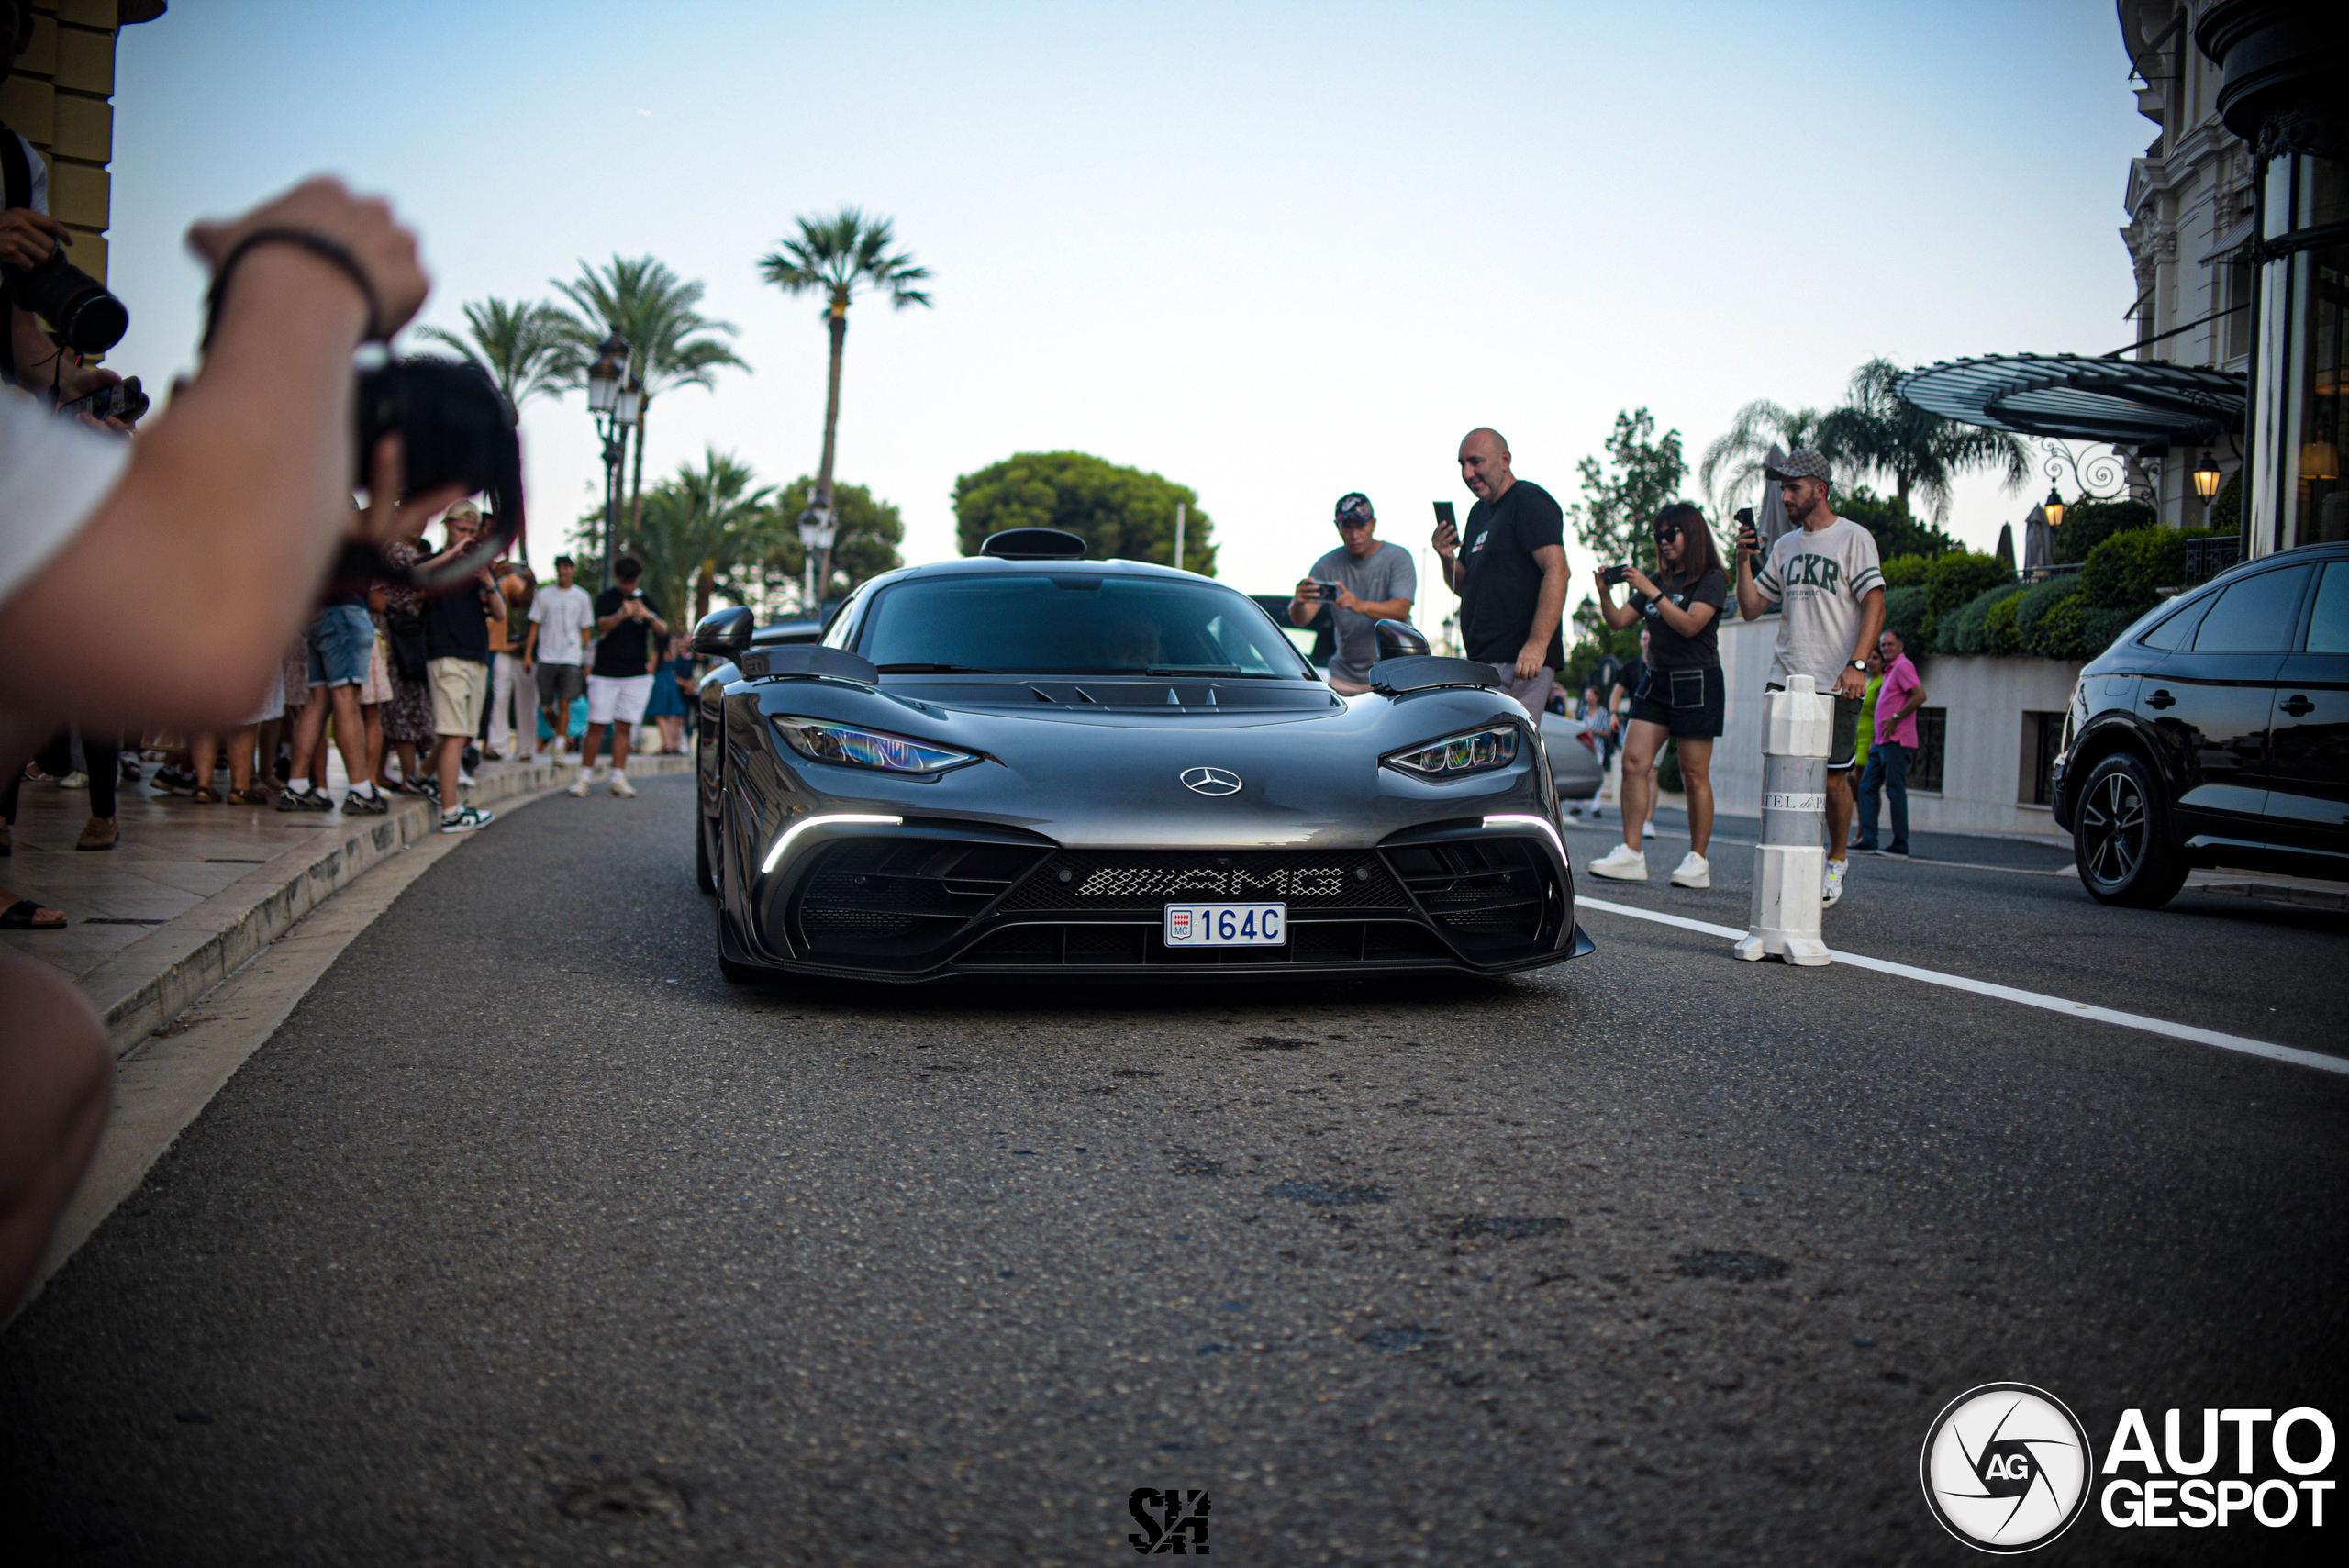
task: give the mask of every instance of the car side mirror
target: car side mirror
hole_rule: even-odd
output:
[[[729,661],[737,660],[751,648],[755,618],[752,611],[747,606],[733,606],[712,611],[698,623],[693,634],[692,646],[696,654]]]
[[[1424,656],[1431,653],[1431,645],[1424,635],[1409,623],[1392,619],[1381,619],[1376,623],[1375,631],[1379,658],[1383,660],[1409,656]]]

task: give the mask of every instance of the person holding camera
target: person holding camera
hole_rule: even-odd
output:
[[[462,802],[463,753],[479,728],[489,688],[490,626],[494,618],[502,625],[503,602],[486,566],[454,591],[427,595],[423,608],[428,680],[430,689],[436,747],[436,782],[428,787],[441,808],[440,828],[443,833],[462,833],[487,825],[495,814]],[[448,540],[442,552],[423,563],[428,570],[450,563],[473,547],[482,529],[482,517],[476,505],[466,500],[451,507],[443,520]]]
[[[622,556],[613,564],[614,585],[595,601],[597,643],[587,683],[588,721],[581,750],[581,772],[568,793],[583,798],[587,793],[604,728],[610,728],[613,761],[607,793],[630,799],[636,793],[626,778],[625,768],[634,728],[640,722],[652,691],[653,639],[668,637],[670,628],[640,587],[641,564],[635,557]]]
[[[1709,528],[1697,506],[1680,501],[1664,507],[1654,519],[1653,535],[1661,571],[1653,579],[1634,564],[1602,568],[1596,575],[1602,618],[1619,631],[1644,621],[1644,651],[1631,695],[1622,762],[1623,842],[1588,866],[1594,877],[1644,883],[1648,873],[1640,837],[1654,808],[1654,761],[1668,737],[1676,748],[1687,801],[1691,849],[1669,877],[1673,886],[1709,888],[1709,850],[1714,806],[1709,769],[1712,749],[1725,724],[1725,682],[1718,651],[1719,617],[1729,602],[1730,584]],[[1628,588],[1628,602],[1618,606],[1613,595],[1619,584]]]
[[[1854,767],[1858,717],[1865,698],[1868,652],[1876,648],[1884,619],[1884,584],[1876,540],[1865,527],[1835,515],[1830,501],[1831,465],[1817,450],[1798,449],[1765,475],[1778,485],[1790,528],[1768,548],[1765,558],[1750,515],[1741,513],[1736,549],[1736,592],[1741,616],[1750,622],[1776,604],[1784,606],[1766,688],[1780,691],[1792,674],[1809,674],[1820,695],[1833,694],[1834,708],[1826,787],[1827,859],[1822,898],[1825,907],[1840,901],[1848,867],[1848,836],[1854,812]]]
[[[405,495],[401,437],[391,433],[360,450],[352,357],[362,341],[388,338],[416,314],[429,288],[411,235],[385,206],[321,177],[236,219],[195,225],[189,242],[214,272],[214,327],[202,368],[135,445],[55,417],[20,398],[0,398],[0,771],[20,768],[30,747],[62,723],[195,730],[235,728],[261,703],[288,640],[308,618],[330,557],[346,537],[380,540],[460,497],[462,485]],[[0,1313],[24,1294],[96,1144],[114,1091],[105,1026],[72,981],[46,964],[3,949],[0,955]],[[125,604],[147,607],[140,637],[92,637],[90,628],[117,624]],[[353,517],[351,481],[369,477],[368,508]],[[53,651],[74,649],[69,681]]]
[[[1346,696],[1367,694],[1370,668],[1378,659],[1375,628],[1379,619],[1408,620],[1416,596],[1416,569],[1409,551],[1375,538],[1376,518],[1370,500],[1360,492],[1350,492],[1336,502],[1335,523],[1342,542],[1314,563],[1308,578],[1299,582],[1286,615],[1292,627],[1309,628],[1326,614],[1331,619],[1335,645],[1327,673],[1331,689]]]

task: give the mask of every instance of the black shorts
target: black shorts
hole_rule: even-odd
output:
[[[1830,772],[1849,771],[1854,766],[1857,726],[1865,700],[1831,693],[1835,706],[1828,768]],[[1766,691],[1783,691],[1786,687],[1774,681],[1766,685]]]
[[[1675,739],[1716,739],[1722,734],[1725,722],[1725,678],[1720,666],[1667,672],[1642,665],[1630,705],[1629,718],[1664,726]]]

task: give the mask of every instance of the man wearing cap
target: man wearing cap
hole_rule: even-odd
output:
[[[1759,541],[1750,522],[1739,528],[1736,592],[1742,617],[1753,621],[1776,604],[1783,608],[1767,686],[1777,691],[1796,673],[1811,675],[1818,691],[1835,694],[1835,713],[1827,781],[1828,855],[1822,902],[1830,907],[1840,900],[1847,867],[1846,848],[1855,802],[1852,775],[1858,718],[1865,690],[1867,653],[1876,647],[1884,619],[1883,581],[1876,541],[1865,528],[1834,514],[1829,501],[1831,467],[1821,452],[1801,448],[1765,473],[1778,485],[1791,528],[1770,547],[1758,571],[1754,563]]]
[[[1461,601],[1460,623],[1467,658],[1493,665],[1502,689],[1534,715],[1544,710],[1554,674],[1564,663],[1560,630],[1568,580],[1563,541],[1564,510],[1541,485],[1514,479],[1510,450],[1498,432],[1480,427],[1464,437],[1457,452],[1462,479],[1477,500],[1462,526],[1440,523],[1432,542],[1442,560],[1442,575]]]
[[[1408,620],[1416,595],[1416,568],[1409,551],[1375,538],[1375,516],[1370,500],[1357,491],[1338,499],[1334,519],[1342,542],[1314,563],[1308,578],[1300,581],[1287,612],[1290,625],[1300,628],[1315,625],[1325,613],[1331,617],[1335,646],[1328,671],[1330,688],[1344,695],[1366,694],[1370,667],[1378,658],[1375,626],[1379,619]]]

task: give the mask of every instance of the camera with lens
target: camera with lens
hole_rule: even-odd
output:
[[[520,536],[524,517],[518,430],[506,399],[482,367],[470,361],[421,356],[389,360],[359,373],[355,401],[358,486],[371,484],[373,451],[385,435],[400,436],[405,487],[411,495],[451,484],[488,496],[494,523],[464,555],[430,570],[393,566],[371,547],[347,546],[332,574],[339,584],[383,577],[406,581],[427,592],[440,592],[462,584],[500,555]]]
[[[60,246],[40,264],[28,269],[3,268],[14,300],[49,322],[64,346],[85,358],[101,355],[117,344],[128,330],[128,309],[106,287],[66,261]]]

